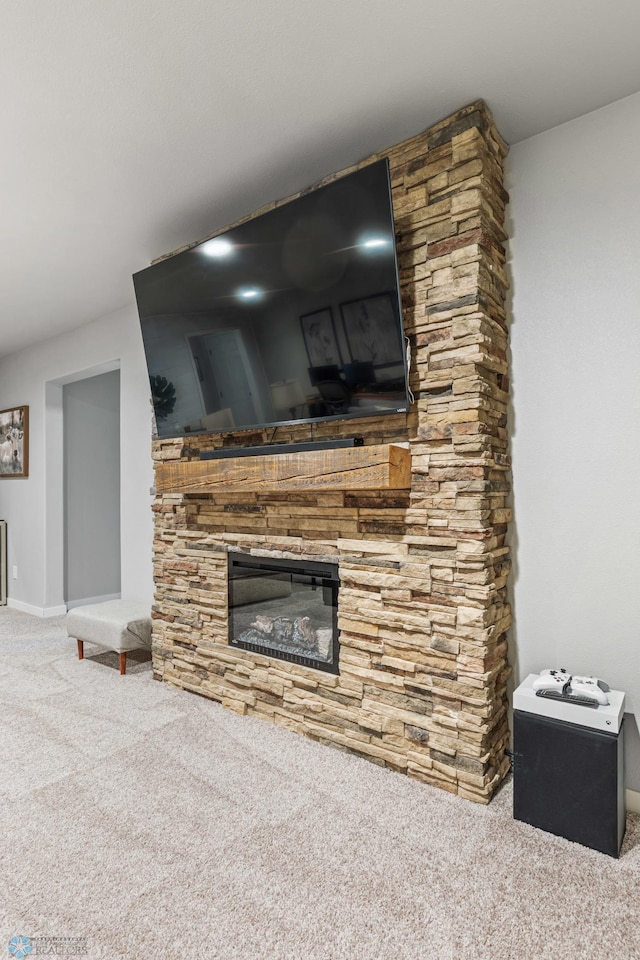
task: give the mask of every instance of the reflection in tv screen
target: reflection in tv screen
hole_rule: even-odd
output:
[[[197,246],[152,265],[133,276],[159,437],[173,437],[188,433],[208,433],[305,421],[352,418],[405,411],[408,405],[405,354],[400,305],[388,162],[385,158],[271,210]]]

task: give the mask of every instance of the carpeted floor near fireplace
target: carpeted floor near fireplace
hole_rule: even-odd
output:
[[[13,936],[85,938],[87,958],[177,960],[199,956],[211,960],[563,960],[570,958],[640,959],[640,818],[630,816],[619,862],[512,820],[509,784],[488,807],[475,805],[254,718],[241,718],[208,701],[151,680],[150,662],[138,658],[121,678],[114,654],[77,661],[74,641],[66,638],[63,617],[44,621],[4,608],[0,612],[0,956]]]

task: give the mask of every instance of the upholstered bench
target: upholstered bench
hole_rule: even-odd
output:
[[[118,599],[100,603],[76,607],[67,613],[67,634],[77,639],[78,659],[84,659],[84,642],[89,642],[120,653],[120,675],[126,674],[126,653],[137,648],[151,648],[151,620],[149,607],[139,602]]]

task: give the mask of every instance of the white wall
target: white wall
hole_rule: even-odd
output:
[[[43,615],[64,612],[62,477],[62,385],[85,376],[92,376],[119,367],[121,380],[120,446],[121,462],[121,563],[122,597],[151,603],[153,594],[152,571],[152,524],[150,487],[154,484],[151,456],[151,415],[148,380],[137,312],[132,306],[75,330],[0,360],[0,409],[28,403],[30,410],[30,478],[0,481],[0,517],[7,520],[10,602],[20,609]],[[11,567],[18,566],[18,580],[11,579]]]
[[[564,666],[572,672],[598,675],[627,694],[627,709],[640,717],[640,98],[640,93],[514,146],[508,158],[506,185],[511,197],[509,258],[512,282],[512,330],[513,409],[511,418],[515,523],[512,538],[515,565],[512,583],[515,624],[511,649],[516,681],[545,667]],[[627,786],[640,791],[640,742],[633,724],[627,724],[629,744]]]

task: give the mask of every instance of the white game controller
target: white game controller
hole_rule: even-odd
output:
[[[595,706],[600,705],[606,705],[610,702],[607,694],[609,687],[605,682],[594,677],[573,677],[565,670],[544,669],[533,682],[532,687],[539,696],[550,696],[557,699],[561,697],[574,702],[585,702],[585,698]]]
[[[605,690],[609,689],[606,683],[594,677],[572,677],[570,681],[570,689],[572,693],[589,697],[601,705],[606,705],[610,702]]]
[[[564,669],[557,670],[551,669],[544,669],[532,684],[534,690],[554,690],[561,694],[568,691],[572,678],[570,674]]]

